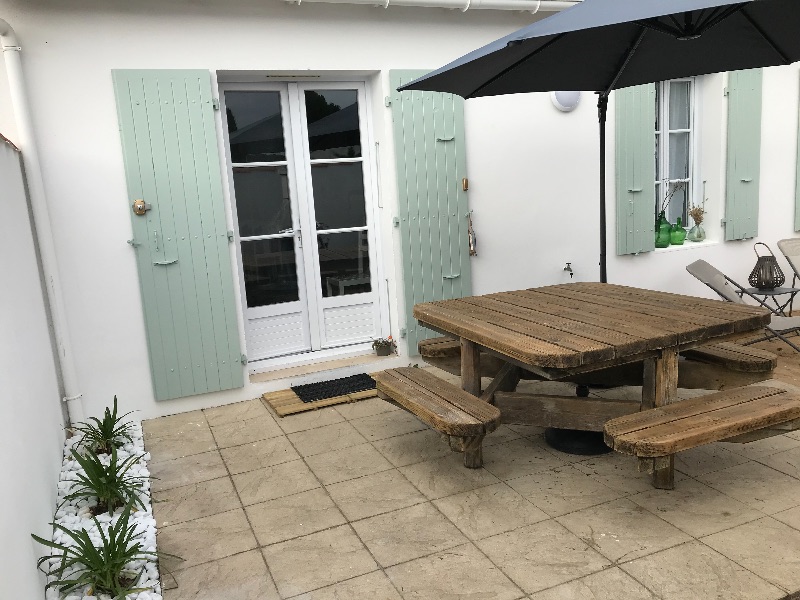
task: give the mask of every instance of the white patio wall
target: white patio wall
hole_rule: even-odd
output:
[[[64,437],[58,388],[33,241],[17,151],[0,139],[0,204],[3,214],[0,223],[0,277],[4,285],[0,296],[0,438],[0,529],[3,533],[3,543],[0,547],[0,598],[41,598],[45,579],[36,569],[36,560],[44,549],[32,540],[30,532],[49,537],[54,505]]]
[[[59,258],[69,327],[86,414],[97,414],[115,393],[127,408],[139,408],[143,418],[251,398],[268,388],[248,384],[241,390],[157,403],[153,401],[134,254],[125,242],[130,236],[130,220],[110,73],[113,68],[204,68],[213,71],[334,71],[367,73],[375,140],[380,143],[381,218],[380,228],[395,338],[403,315],[397,230],[390,226],[397,209],[390,111],[384,105],[389,69],[436,67],[531,21],[531,15],[493,11],[462,12],[433,9],[311,4],[289,5],[279,0],[139,1],[135,3],[77,0],[65,5],[54,0],[0,0],[0,14],[14,26],[20,39]],[[556,111],[546,94],[472,100],[467,103],[468,171],[479,255],[472,260],[475,293],[569,281],[563,265],[570,260],[577,280],[597,279],[598,216],[597,211],[597,127],[594,95],[585,93],[580,107],[570,114]],[[798,100],[798,68],[769,69],[765,77],[764,156],[762,170],[761,239],[770,243],[792,235]],[[614,282],[708,295],[684,270],[685,264],[702,257],[742,280],[754,263],[752,242],[691,245],[635,257],[614,256],[613,148],[613,105],[609,123],[609,279]],[[704,82],[703,177],[707,182],[709,234],[719,240],[724,174],[724,76],[713,76]],[[268,387],[275,389],[297,381],[276,381]]]

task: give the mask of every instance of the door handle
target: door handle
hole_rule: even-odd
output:
[[[741,178],[741,182],[746,182],[744,183],[752,182],[753,180],[753,178]]]
[[[301,228],[297,228],[292,231],[297,235],[298,241],[298,246],[299,248],[303,248],[303,242],[301,232]]]
[[[443,280],[451,280],[460,277],[460,273],[458,274],[444,275],[442,276]]]
[[[172,260],[158,261],[153,261],[153,265],[162,266],[173,264],[178,262],[176,258]]]

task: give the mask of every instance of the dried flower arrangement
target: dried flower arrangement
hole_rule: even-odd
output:
[[[682,181],[672,183],[667,179],[665,179],[661,182],[663,186],[670,185],[671,189],[664,199],[662,199],[660,209],[660,214],[665,214],[668,207],[672,198],[678,191],[682,189],[686,186],[686,182]]]
[[[691,205],[691,206],[688,212],[689,215],[693,220],[696,225],[700,225],[703,221],[705,212],[704,206],[706,201],[705,197],[700,205]]]

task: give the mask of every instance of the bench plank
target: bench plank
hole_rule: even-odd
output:
[[[643,458],[664,456],[712,442],[764,428],[800,417],[800,398],[782,389],[763,387],[749,387],[692,399],[611,420],[606,424],[604,437],[607,444],[615,450]]]
[[[588,431],[602,431],[606,422],[613,418],[633,413],[639,413],[640,401],[609,400],[582,398],[571,396],[544,395],[516,392],[495,392],[495,404],[500,410],[503,416],[503,422],[507,424],[520,424]]]
[[[769,351],[728,342],[703,346],[686,351],[681,354],[688,359],[706,363],[717,364],[738,372],[757,373],[772,372],[777,366],[777,356]]]

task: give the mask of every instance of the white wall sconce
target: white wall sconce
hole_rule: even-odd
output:
[[[551,99],[554,105],[559,111],[566,112],[571,112],[577,107],[580,101],[581,95],[581,91],[553,91],[551,94]]]

